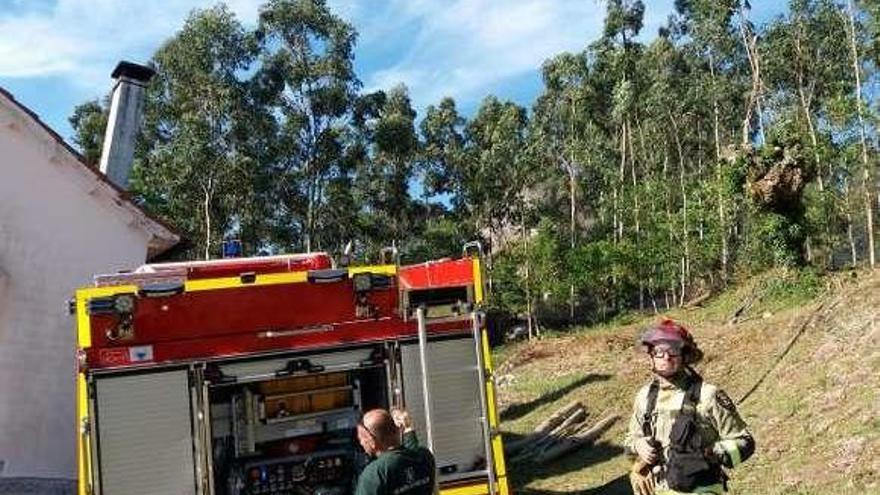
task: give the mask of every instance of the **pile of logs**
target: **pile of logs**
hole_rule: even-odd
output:
[[[508,457],[513,462],[521,462],[526,460],[540,464],[545,464],[575,450],[591,445],[620,418],[616,415],[607,416],[588,428],[588,414],[584,406],[578,401],[574,401],[555,412],[536,427],[533,432],[523,438],[507,443],[505,449]]]

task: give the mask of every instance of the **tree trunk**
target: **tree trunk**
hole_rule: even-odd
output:
[[[760,71],[759,54],[757,50],[757,35],[753,33],[747,24],[748,22],[745,5],[741,3],[740,8],[740,32],[746,52],[749,63],[752,76],[752,87],[747,104],[746,113],[743,123],[742,134],[742,146],[748,145],[750,138],[751,120],[753,111],[757,110],[758,128],[762,144],[766,141],[763,125],[762,104],[761,106],[763,84]]]
[[[681,278],[680,283],[682,302],[687,286],[690,262],[689,241],[688,206],[688,199],[685,181],[685,163],[682,145],[680,139],[678,125],[670,111],[666,113],[672,125],[679,162],[679,179],[680,193],[682,197],[682,225],[683,255],[681,261]]]
[[[721,157],[720,128],[720,112],[718,100],[715,87],[716,81],[714,58],[714,54],[710,49],[709,56],[709,65],[712,84],[713,116],[714,118],[714,136],[716,156],[716,161],[720,161]]]
[[[637,189],[637,175],[635,159],[635,151],[632,142],[632,129],[631,124],[627,124],[627,140],[629,148],[629,157],[632,184],[633,188],[634,223],[634,228],[636,239],[637,241],[640,233],[640,206],[639,197]]]
[[[570,205],[570,248],[572,252],[575,249],[576,243],[576,168],[572,157],[569,166],[569,183]],[[569,289],[569,322],[573,324],[575,316],[575,290],[574,283],[571,281]]]
[[[715,78],[714,55],[710,51],[710,70],[713,86],[713,93],[714,133],[716,152],[716,180],[718,184],[718,202],[719,232],[721,244],[721,271],[722,283],[726,285],[728,269],[728,248],[726,232],[724,200],[722,187],[721,186],[722,174],[720,134],[720,113],[718,100],[714,90],[715,82]]]
[[[721,242],[721,273],[722,285],[726,285],[728,278],[728,262],[729,255],[728,236],[725,211],[725,202],[723,186],[722,162],[719,160],[716,167],[716,181],[718,185],[718,204],[719,226],[718,228]]]
[[[847,4],[848,10],[848,18],[850,30],[849,34],[853,67],[856,84],[856,102],[859,125],[863,176],[864,199],[866,220],[866,230],[869,264],[871,268],[875,268],[875,251],[873,225],[873,202],[871,190],[873,185],[871,179],[868,156],[867,139],[862,104],[862,93],[859,57],[855,29],[855,17],[853,0],[849,0]]]
[[[204,200],[203,201],[203,211],[205,226],[205,247],[204,256],[205,260],[210,260],[211,244],[211,235],[212,227],[211,223],[212,219],[210,208],[213,194],[213,177],[209,177],[206,184],[203,185]]]
[[[620,194],[624,192],[625,172],[627,153],[626,139],[627,133],[626,122],[621,123],[620,138],[620,159],[618,179],[618,186],[620,190]],[[619,240],[622,240],[623,236],[623,214],[618,212],[617,216],[619,224]],[[617,209],[619,209],[621,201],[619,200],[617,204]]]
[[[533,324],[533,314],[531,290],[530,277],[529,237],[526,229],[525,220],[525,213],[523,212],[521,216],[521,227],[523,238],[525,257],[525,287],[526,305],[527,327],[529,340],[533,339],[535,335]]]
[[[850,248],[851,260],[851,264],[854,269],[858,260],[855,239],[854,237],[850,198],[850,189],[848,180],[844,178],[844,196],[846,213],[847,233]]]

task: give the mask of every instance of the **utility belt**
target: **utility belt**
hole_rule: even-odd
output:
[[[696,407],[699,402],[702,379],[696,372],[692,371],[693,375],[685,395],[681,410],[671,428],[669,447],[664,458],[654,469],[655,480],[659,483],[665,483],[670,489],[681,492],[692,492],[698,488],[721,484],[724,490],[727,491],[727,477],[720,464],[709,462],[704,454],[696,414]],[[659,384],[655,381],[649,389],[647,405],[642,428],[647,436],[654,437],[650,433],[650,423],[659,390]]]

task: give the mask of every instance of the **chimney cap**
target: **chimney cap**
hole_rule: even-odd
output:
[[[145,83],[149,81],[155,73],[155,70],[149,67],[126,61],[120,61],[111,74],[111,78],[118,79],[124,77]]]

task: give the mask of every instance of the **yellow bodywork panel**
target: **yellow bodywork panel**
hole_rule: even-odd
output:
[[[489,489],[488,484],[484,483],[479,484],[470,485],[440,490],[441,495],[485,495],[489,493]]]
[[[474,291],[474,295],[475,303],[482,303],[484,298],[484,292],[482,272],[482,268],[481,263],[479,258],[473,258],[473,269]]]
[[[349,276],[351,276],[360,273],[370,273],[380,275],[397,275],[397,265],[374,265],[372,266],[364,266],[348,267]]]

